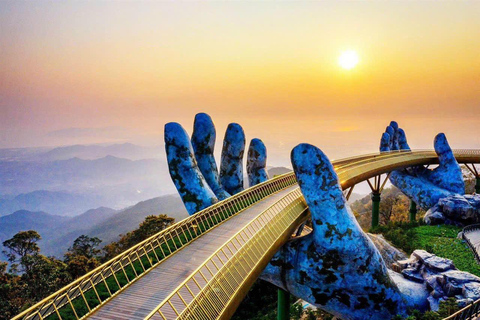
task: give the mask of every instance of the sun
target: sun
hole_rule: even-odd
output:
[[[338,59],[338,62],[341,67],[347,70],[351,70],[353,68],[358,64],[359,60],[359,58],[357,54],[354,50],[348,50],[342,52]]]

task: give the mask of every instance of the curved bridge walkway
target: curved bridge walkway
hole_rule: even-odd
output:
[[[473,251],[478,263],[480,263],[480,224],[473,224],[475,225],[470,225],[464,228],[462,232],[462,237],[467,243],[472,250]]]
[[[15,319],[123,319],[229,319],[271,258],[285,242],[289,240],[296,228],[308,218],[308,208],[296,183],[294,173],[288,173],[248,189],[179,222],[131,248],[21,313]],[[348,198],[356,184],[366,180],[374,190],[369,179],[374,178],[375,190],[382,189],[387,179],[381,184],[381,175],[396,170],[412,166],[438,164],[438,158],[434,151],[397,151],[365,155],[333,161],[340,183]],[[480,163],[480,150],[453,150],[458,162],[466,164]],[[136,273],[133,280],[126,273]]]
[[[97,320],[106,319],[130,320],[143,319],[153,310],[176,288],[209,257],[235,234],[269,207],[278,201],[295,188],[295,186],[279,192],[226,221],[209,232],[203,235],[161,264],[161,268],[155,268],[126,289],[121,295],[110,301],[88,318]]]

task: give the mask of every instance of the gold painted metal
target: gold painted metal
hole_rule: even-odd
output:
[[[217,203],[173,225],[129,249],[83,276],[14,317],[12,320],[23,319],[43,319],[54,313],[61,319],[61,309],[67,305],[71,308],[76,319],[80,319],[77,313],[74,302],[76,298],[82,299],[87,306],[88,313],[82,316],[82,319],[94,312],[142,276],[203,234],[240,212],[271,195],[296,183],[295,175],[291,172],[276,177],[256,186],[247,189],[234,196]],[[113,292],[107,281],[110,277],[114,276],[117,285],[116,272],[121,272],[127,281],[125,285],[115,292]],[[92,289],[100,303],[94,307],[85,302],[84,294]],[[106,287],[108,297],[101,299],[97,289],[100,284]],[[152,263],[152,257],[158,257],[156,250],[163,255],[156,263]],[[128,276],[127,268],[133,269],[134,278]],[[187,237],[186,234],[195,235],[195,237]],[[221,217],[220,212],[226,215]],[[269,192],[264,192],[266,187]],[[144,263],[143,259],[150,263]],[[137,272],[135,265],[139,268]]]
[[[209,258],[188,278],[178,287],[154,310],[144,319],[150,319],[156,315],[160,315],[164,319],[227,319],[231,317],[250,287],[279,247],[285,243],[299,222],[279,221],[274,225],[270,222],[265,223],[265,213],[270,210],[278,217],[285,217],[285,212],[289,212],[288,206],[295,203],[295,200],[289,199],[290,194],[268,209],[235,235]],[[350,196],[356,183],[367,180],[373,190],[382,191],[392,170],[405,168],[409,166],[438,163],[438,159],[434,151],[401,151],[376,154],[332,162],[342,184],[342,189],[346,190],[346,197]],[[187,306],[183,305],[178,307],[181,312],[180,316],[169,317],[162,312],[165,305],[170,303],[175,294],[187,286],[188,281],[201,271],[202,267],[208,265],[218,253],[225,249],[229,250],[233,255],[226,262],[221,260],[221,265],[214,264],[218,271],[213,277],[202,286],[196,282],[201,289]],[[458,162],[465,163],[480,162],[480,151],[474,150],[461,150],[455,152]],[[288,237],[276,243],[273,233],[280,233],[287,230]],[[257,232],[246,240],[244,235],[248,233]],[[237,285],[237,289],[232,293],[232,281]],[[229,297],[226,301],[219,300],[218,296]],[[296,199],[304,202],[303,195]],[[281,210],[276,210],[278,206],[286,206]],[[381,174],[386,174],[386,178],[382,180]],[[374,178],[373,184],[367,179]],[[230,286],[222,285],[227,282]],[[232,245],[236,252],[232,252]],[[270,248],[266,244],[271,244]]]
[[[294,174],[290,172],[243,191],[177,223],[138,244],[90,272],[16,316],[12,319],[43,319],[54,313],[61,319],[61,308],[71,304],[74,314],[76,313],[73,301],[78,298],[85,300],[84,294],[91,290],[98,296],[97,287],[101,283],[106,286],[110,296],[102,300],[98,297],[100,304],[92,308],[87,304],[88,312],[82,319],[92,313],[142,276],[206,232],[261,200],[296,183]],[[243,233],[238,233],[232,241],[228,243],[226,248],[232,254],[228,260],[223,261],[217,258],[220,264],[215,276],[208,280],[202,280],[205,284],[197,282],[199,279],[191,278],[197,287],[193,293],[198,292],[193,299],[197,307],[190,307],[193,302],[180,310],[188,310],[188,316],[182,312],[180,316],[186,319],[204,319],[225,318],[232,313],[250,286],[268,262],[267,257],[272,256],[279,247],[284,244],[298,225],[297,217],[305,215],[305,211],[297,212],[300,201],[304,203],[303,196],[299,198],[288,198],[278,201],[269,212],[274,212],[274,217],[261,214],[249,227],[254,229],[243,229]],[[347,193],[349,197],[355,184],[395,170],[418,165],[438,164],[438,158],[434,151],[428,150],[409,151],[403,150],[364,155],[332,161],[343,190],[350,189]],[[480,163],[480,150],[453,150],[458,163],[469,164]],[[107,280],[113,276],[118,284],[116,273],[122,274],[128,282],[113,294]],[[239,286],[233,294],[214,290],[226,290],[227,285],[232,288]],[[133,268],[134,278],[128,278],[126,268]],[[382,182],[377,178],[376,187],[383,189],[386,179]],[[270,226],[274,218],[278,230],[273,230]],[[226,301],[225,308],[220,310],[216,306],[224,305],[218,301]],[[143,272],[139,275],[134,265],[138,265]],[[149,265],[145,265],[141,258],[149,260]],[[153,264],[154,255],[157,261]]]
[[[230,317],[247,292],[251,285],[278,249],[279,245],[283,244],[290,236],[298,224],[308,218],[307,207],[299,188],[297,188],[268,208],[233,236],[207,259],[153,311],[144,319],[150,319],[158,315],[165,319],[226,319]],[[187,290],[193,295],[193,299],[187,305],[184,301],[178,301],[176,298],[181,290]],[[193,279],[200,290],[195,294],[188,288],[188,283]],[[225,250],[231,251],[231,255],[226,259],[220,259],[221,252],[226,257]],[[205,281],[201,284],[194,280],[198,275]],[[203,269],[207,270],[211,276],[208,280],[202,271]],[[180,314],[173,315],[170,311],[174,307]],[[209,264],[214,265],[214,269],[210,268]],[[242,244],[238,247],[236,243]]]

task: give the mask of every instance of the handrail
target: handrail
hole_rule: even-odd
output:
[[[278,249],[289,237],[298,223],[307,218],[307,206],[300,189],[297,188],[265,210],[257,217],[235,234],[214,253],[160,303],[145,319],[149,319],[160,316],[163,320],[178,319],[227,319],[231,316],[241,300],[246,293],[258,274],[266,265]],[[256,273],[255,278],[250,275]]]
[[[24,319],[44,319],[53,314],[62,320],[62,308],[68,309],[63,311],[72,314],[76,319],[80,319],[93,312],[135,281],[162,262],[174,252],[181,249],[199,236],[207,232],[219,224],[242,211],[257,202],[277,192],[295,184],[296,180],[293,172],[289,172],[247,189],[229,198],[219,202],[165,229],[132,247],[64,287],[16,316],[11,320]],[[75,303],[76,298],[79,302]]]
[[[59,309],[66,306],[77,320],[94,311],[136,280],[169,257],[173,253],[187,245],[197,237],[234,215],[270,195],[296,183],[294,172],[290,172],[243,191],[195,214],[175,224],[129,249],[116,257],[105,263],[16,316],[12,319],[42,319],[50,315],[55,314],[62,319]],[[336,160],[332,162],[337,171],[342,188],[346,189],[360,182],[377,175],[412,166],[438,163],[438,158],[433,150],[417,150],[409,151],[403,150],[372,154]],[[452,150],[459,163],[480,163],[480,150],[472,149]],[[84,304],[82,314],[77,314],[76,308],[71,301],[76,299]],[[97,300],[92,304],[92,299]]]
[[[373,154],[369,160],[359,155],[360,161],[356,161],[352,158],[351,162],[346,166],[342,166],[336,171],[343,189],[346,189],[371,177],[396,170],[413,166],[433,164],[438,164],[438,157],[433,150],[414,150],[412,151],[404,151],[397,153],[388,152],[386,157],[377,157],[386,153]],[[480,163],[480,150],[476,149],[458,149],[453,151],[455,157],[458,163]],[[331,163],[335,166],[338,160]]]
[[[462,238],[467,244],[473,252],[475,257],[477,261],[477,263],[480,263],[480,258],[479,254],[477,250],[466,234],[471,232],[474,231],[480,230],[480,224],[474,224],[467,226],[462,229]]]
[[[473,319],[477,319],[478,316],[480,316],[480,299],[478,299],[460,310],[449,316],[443,319],[444,320],[462,320]]]
[[[246,292],[244,283],[248,282],[252,283],[256,276],[252,280],[250,274],[259,274],[268,261],[261,267],[254,265],[247,265],[249,261],[248,256],[242,251],[243,247],[239,249],[235,247],[231,249],[228,244],[239,236],[236,234],[227,243],[210,257],[148,315],[145,319],[221,319],[227,319],[232,315],[235,308],[230,306],[238,306],[239,300]],[[356,183],[377,175],[410,166],[438,163],[438,158],[433,150],[422,150],[420,151],[407,151],[373,154],[368,157],[361,157],[337,160],[332,162],[342,182],[342,189],[345,189]],[[474,161],[480,162],[480,152],[469,150],[456,150],[455,154],[460,163],[470,162],[474,156]],[[257,232],[245,237],[249,239],[245,245],[251,241],[260,241]],[[281,230],[277,227],[276,231],[279,232],[299,223],[288,224]],[[260,254],[256,251],[257,255],[250,260],[259,261]],[[274,251],[286,241],[280,242]],[[237,254],[243,258],[236,259]],[[269,224],[265,224],[267,229]]]

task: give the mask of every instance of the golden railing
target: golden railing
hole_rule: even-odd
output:
[[[396,151],[373,154],[368,158],[361,156],[358,157],[360,160],[351,157],[347,163],[343,160],[333,161],[332,164],[336,167],[336,171],[343,189],[346,189],[358,183],[377,175],[408,167],[422,165],[438,164],[438,158],[436,154],[433,150],[416,150],[412,151]],[[474,149],[460,149],[458,150],[453,150],[454,155],[458,163],[480,163],[480,150]],[[338,166],[337,163],[343,163]]]
[[[257,220],[253,221],[232,238],[211,256],[157,307],[145,319],[229,319],[251,286],[278,248],[286,242],[293,231],[306,216],[307,207],[302,196],[297,189],[272,206],[256,219],[262,219],[263,215],[269,215],[268,211],[277,208],[277,224],[261,221],[254,230],[254,226]],[[438,158],[434,151],[430,150],[406,151],[401,150],[332,161],[341,182],[342,189],[347,189],[355,184],[380,174],[412,166],[434,164],[438,163]],[[455,150],[454,154],[459,163],[480,163],[480,150]],[[295,194],[295,200],[290,200],[294,207],[288,207],[280,202]],[[290,221],[285,224],[278,221]]]
[[[245,190],[231,197],[209,207],[165,229],[151,237],[141,242],[83,276],[14,317],[13,319],[80,319],[89,315],[118,294],[140,277],[164,261],[174,253],[187,245],[195,239],[228,219],[267,197],[296,183],[295,175],[291,172],[279,176]]]
[[[281,245],[287,241],[298,224],[308,217],[307,206],[299,188],[296,189],[268,208],[227,241],[200,266],[156,308],[144,319],[229,319],[250,287]]]
[[[272,194],[296,183],[295,175],[291,172],[275,178],[241,192],[185,219],[147,239],[107,262],[18,315],[14,319],[80,319],[90,314],[118,294],[141,276],[160,264],[173,253],[187,245],[196,238],[227,219]],[[424,150],[406,151],[402,150],[360,156],[332,161],[344,190],[358,183],[375,176],[395,170],[412,166],[434,164],[438,163],[438,158],[433,150]],[[480,150],[466,150],[454,150],[454,155],[459,163],[480,163]],[[296,227],[294,224],[285,226],[280,232]],[[257,266],[251,273],[259,273]]]
[[[446,318],[442,319],[445,320],[460,320],[475,319],[479,319],[476,317],[480,316],[480,299],[479,299],[460,310],[451,315]]]

